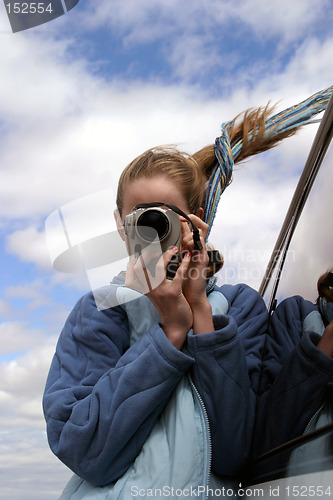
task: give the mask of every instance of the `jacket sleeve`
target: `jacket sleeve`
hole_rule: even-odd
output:
[[[123,474],[136,457],[154,424],[180,379],[193,363],[194,359],[173,347],[156,323],[130,348],[126,314],[120,307],[98,311],[91,293],[80,300],[70,315],[60,336],[47,381],[43,401],[49,443],[53,452],[80,477],[95,485],[104,485],[113,481]]]
[[[267,328],[267,309],[259,294],[245,285],[234,286],[226,285],[220,289],[228,300],[230,307],[227,315],[213,316],[215,332],[197,335],[189,335],[187,345],[188,353],[196,360],[191,370],[193,380],[204,402],[209,419],[212,442],[212,470],[221,475],[235,475],[243,468],[249,456],[255,417],[256,394],[258,390],[260,367],[265,335]]]
[[[308,331],[303,333],[303,319],[316,307],[298,295],[285,300],[278,307],[271,318],[264,358],[260,392],[258,400],[257,418],[254,447],[256,455],[266,452],[302,434],[311,418],[324,402],[328,383],[333,382],[333,359],[322,352],[316,347],[321,337],[316,333]]]

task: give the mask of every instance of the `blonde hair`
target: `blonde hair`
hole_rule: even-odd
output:
[[[191,213],[197,214],[200,207],[204,207],[207,182],[217,164],[214,143],[203,148],[192,155],[182,152],[171,146],[160,146],[148,150],[133,160],[124,170],[119,179],[116,203],[120,215],[122,214],[124,189],[126,184],[137,179],[159,175],[165,175],[176,183],[183,194]],[[273,128],[270,133],[265,135],[265,122],[274,109],[268,106],[245,111],[234,118],[230,125],[228,132],[231,145],[242,140],[242,146],[234,162],[240,162],[253,155],[267,150],[275,146],[279,141],[296,133],[299,127],[279,133]]]
[[[123,171],[119,179],[116,203],[120,215],[122,215],[124,190],[127,184],[141,178],[150,178],[159,175],[164,175],[174,182],[180,189],[185,199],[187,205],[191,213],[197,214],[204,202],[206,177],[205,179],[199,165],[193,156],[179,151],[175,148],[171,146],[160,146],[147,151],[133,160]],[[164,200],[155,200],[159,202]]]

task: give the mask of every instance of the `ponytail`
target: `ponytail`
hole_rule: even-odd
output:
[[[333,90],[332,86],[289,108],[271,117],[274,108],[268,104],[264,107],[248,110],[242,113],[229,122],[223,123],[221,129],[221,136],[217,138],[214,145],[207,146],[193,155],[197,161],[205,178],[209,180],[206,194],[204,212],[204,220],[212,227],[220,197],[225,189],[232,181],[233,164],[244,160],[249,157],[268,150],[274,147],[282,140],[295,134],[301,126],[315,122],[312,118],[325,109]]]

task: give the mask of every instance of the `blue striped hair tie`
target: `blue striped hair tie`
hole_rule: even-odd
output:
[[[226,188],[231,182],[234,163],[234,159],[231,147],[228,131],[231,125],[231,122],[227,122],[221,125],[222,135],[215,140],[215,155],[217,159],[217,164],[209,179],[208,186],[206,192],[204,220],[209,226],[209,232],[211,230],[221,195]]]
[[[243,137],[237,140],[231,144],[228,132],[233,122],[230,121],[222,124],[221,129],[221,135],[215,140],[215,155],[217,160],[217,164],[209,178],[206,193],[204,213],[204,220],[209,226],[208,236],[212,228],[220,198],[225,189],[232,181],[233,166],[241,152],[243,145]],[[263,138],[270,139],[276,137],[277,141],[279,140],[277,136],[282,133],[293,130],[301,126],[319,121],[311,119],[319,113],[325,110],[333,91],[333,86],[332,86],[311,96],[307,99],[267,119],[264,124],[264,129]],[[247,139],[248,144],[255,139],[258,132],[258,128],[248,130]],[[267,146],[267,149],[272,146]]]

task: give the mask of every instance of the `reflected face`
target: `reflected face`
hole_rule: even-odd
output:
[[[122,223],[124,223],[125,218],[137,204],[157,202],[163,202],[175,205],[189,215],[190,212],[184,196],[177,184],[164,175],[157,175],[150,178],[141,178],[133,181],[127,184],[124,189],[123,202],[123,210],[121,216]]]

